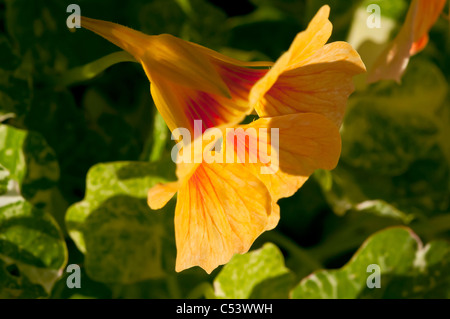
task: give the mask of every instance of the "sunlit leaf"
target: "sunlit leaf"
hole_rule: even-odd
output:
[[[280,250],[274,244],[268,243],[261,248],[243,255],[235,255],[229,263],[225,265],[214,281],[214,296],[209,296],[216,298],[229,298],[233,299],[254,298],[286,298],[288,290],[292,282],[292,275],[288,269],[284,266],[284,259]]]
[[[0,195],[2,195],[7,192],[7,189],[9,181],[9,176],[10,174],[8,170],[0,164]]]
[[[56,187],[59,179],[59,165],[55,154],[40,134],[23,130],[17,129],[11,126],[0,124],[0,163],[11,173],[10,178],[18,182],[20,186],[21,193],[25,199],[38,208],[42,208],[53,213],[55,196],[57,196],[57,191]]]
[[[174,179],[173,172],[165,161],[165,163],[127,162],[120,162],[96,165],[89,171],[87,179],[87,192],[84,200],[70,207],[66,216],[66,222],[70,234],[80,250],[85,253],[85,261],[87,274],[93,279],[103,282],[112,283],[131,283],[147,279],[162,278],[165,274],[164,265],[174,262],[175,254],[174,248],[173,217],[174,205],[169,205],[161,212],[151,211],[146,202],[147,190],[157,183]]]
[[[320,270],[303,279],[297,287],[291,293],[292,297],[300,299],[309,298],[327,299],[372,298],[411,298],[419,296],[423,298],[448,298],[450,294],[450,243],[442,241],[432,242],[424,246],[413,232],[406,228],[391,228],[371,236],[360,248],[350,261],[342,269],[330,270]],[[375,276],[379,268],[379,287],[374,286],[377,282]],[[380,267],[375,270],[370,265]]]
[[[41,210],[35,208],[29,203],[22,199],[2,206],[5,194],[0,199],[0,298],[32,298],[48,296],[54,283],[61,274],[67,259],[67,251],[63,237],[56,223],[50,215]]]

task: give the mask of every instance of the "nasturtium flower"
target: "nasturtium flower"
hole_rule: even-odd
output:
[[[444,8],[446,0],[413,0],[410,6],[404,23],[401,29],[395,38],[385,50],[381,54],[376,61],[372,69],[369,73],[368,82],[371,83],[381,80],[393,80],[400,82],[402,76],[409,62],[410,57],[416,54],[425,48],[429,40],[428,33],[437,20],[439,16]]]
[[[109,22],[82,17],[81,22],[82,27],[93,31],[131,54],[142,66],[150,82],[152,96],[155,104],[171,131],[179,127],[187,128],[193,132],[193,124],[196,119],[202,120],[204,129],[225,124],[235,124],[241,122],[252,110],[248,102],[248,95],[252,86],[267,72],[267,68],[260,68],[271,66],[272,62],[244,62],[226,56],[205,47],[178,38],[168,34],[154,35],[148,35],[121,25]]]
[[[229,146],[235,151],[242,147],[246,152],[233,154],[233,157],[245,157],[233,163],[211,163],[203,161],[177,164],[178,181],[156,186],[149,190],[148,199],[149,206],[153,209],[161,208],[178,192],[175,219],[177,254],[176,271],[198,265],[209,273],[219,265],[228,262],[234,254],[247,252],[254,241],[262,232],[274,228],[279,220],[279,208],[276,202],[280,198],[290,196],[301,187],[316,168],[332,169],[337,165],[341,148],[339,130],[348,97],[353,90],[352,76],[364,72],[365,68],[359,56],[347,43],[339,42],[325,45],[331,34],[332,26],[328,19],[329,7],[323,6],[305,31],[298,34],[290,48],[250,90],[250,107],[254,107],[261,118],[249,124],[236,126],[232,134],[220,127],[225,145],[219,152],[226,153]],[[195,158],[203,156],[205,148],[204,141],[210,141],[210,135],[195,141],[190,146]],[[272,135],[260,134],[260,129],[267,130],[278,128],[278,148],[272,146]],[[251,143],[268,145],[261,153],[261,148],[251,150]],[[275,166],[272,159],[274,151],[278,153]],[[262,174],[262,168],[268,169]]]
[[[247,157],[247,160],[226,162],[226,155],[222,155],[223,161],[208,163],[203,160],[206,145],[212,140],[213,132],[206,131],[201,138],[186,146],[191,148],[192,160],[188,163],[178,163],[177,168],[178,181],[165,184],[159,184],[150,189],[148,195],[149,206],[153,209],[160,209],[178,192],[175,213],[175,230],[177,251],[176,270],[180,271],[193,266],[199,266],[209,273],[218,266],[228,262],[234,254],[247,252],[256,238],[263,232],[275,228],[280,218],[279,208],[270,191],[284,188],[283,175],[261,174],[261,168],[275,165],[286,174],[299,174],[299,183],[303,183],[316,168],[333,169],[337,164],[341,149],[339,129],[333,122],[320,114],[308,113],[293,114],[259,119],[249,124],[236,126],[230,134],[226,129],[221,129],[224,142],[220,153],[225,153],[230,145],[236,151],[242,144],[246,152],[237,155]],[[279,129],[279,148],[273,147],[270,134],[260,134],[261,130]],[[260,142],[263,138],[268,145],[261,153],[261,148],[251,150],[250,144],[254,141]],[[278,158],[273,163],[273,152],[278,152]],[[248,164],[249,158],[256,158],[253,164]],[[267,176],[266,180],[260,177]],[[264,159],[270,158],[271,162]]]

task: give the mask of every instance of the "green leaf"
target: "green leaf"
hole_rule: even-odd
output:
[[[409,298],[413,297],[430,298],[448,298],[450,294],[450,243],[441,241],[433,242],[423,246],[417,235],[407,228],[401,227],[395,227],[377,233],[367,239],[353,257],[344,267],[334,270],[320,270],[303,279],[291,293],[292,298],[298,299],[313,298],[321,299],[326,298],[340,299],[361,298]],[[380,288],[370,288],[367,282],[373,282],[374,269],[367,268],[371,265],[378,265],[380,270]]]
[[[0,195],[2,195],[7,192],[8,185],[9,181],[9,178],[10,174],[8,170],[0,164]]]
[[[50,215],[41,210],[34,207],[22,199],[0,207],[0,298],[28,298],[45,297],[49,295],[53,285],[61,274],[67,259],[67,252],[64,239],[56,223]],[[3,204],[4,197],[0,195],[0,204]]]
[[[288,269],[284,266],[284,259],[280,250],[274,244],[268,243],[261,248],[242,255],[235,255],[228,264],[226,264],[214,280],[214,293],[208,296],[212,298],[228,298],[232,299],[259,298],[284,298],[292,282],[292,275]]]
[[[174,263],[175,254],[173,224],[173,216],[174,206],[172,201],[160,212],[151,211],[146,202],[147,190],[156,184],[175,179],[170,161],[166,160],[160,163],[134,162],[119,162],[104,164],[99,164],[91,168],[87,177],[87,192],[84,200],[71,206],[67,212],[66,221],[70,236],[85,255],[86,272],[93,279],[101,282],[129,284],[147,279],[156,279],[166,275],[165,265],[171,270]]]
[[[0,165],[0,184],[2,188],[0,195],[0,298],[27,298],[48,297],[55,282],[60,277],[67,260],[67,251],[64,239],[58,226],[50,214],[45,211],[35,207],[21,196],[20,185],[16,175],[12,174],[4,167]],[[5,150],[7,155],[15,156],[9,144]],[[40,167],[30,165],[31,175],[38,173],[33,170]],[[14,163],[6,161],[8,165]],[[15,133],[25,133],[16,131]]]
[[[18,182],[21,189],[22,195],[34,205],[41,208],[51,206],[52,199],[59,177],[59,165],[55,154],[40,134],[23,130],[17,129],[12,126],[0,124],[0,163],[8,169],[11,175],[10,178]]]

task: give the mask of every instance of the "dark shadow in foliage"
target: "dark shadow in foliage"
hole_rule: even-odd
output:
[[[290,291],[292,290],[295,284],[296,277],[293,273],[289,272],[276,277],[265,280],[254,287],[249,298],[250,299],[288,299]]]
[[[394,275],[390,274],[380,276],[381,288],[369,288],[366,286],[360,293],[356,299],[449,299],[449,290],[450,280],[448,279],[440,281],[439,276],[431,278],[425,274],[414,274],[409,276],[403,275]],[[443,269],[437,266],[429,269],[429,272],[440,271]]]
[[[295,21],[271,22],[264,21],[266,22],[259,22],[246,25],[242,25],[234,28],[231,32],[229,46],[242,50],[263,52],[274,61],[279,58],[283,51],[287,51],[299,29],[298,25]],[[279,48],[283,48],[285,49],[280,51]],[[252,41],[247,40],[252,38]]]
[[[11,273],[14,267],[17,268],[16,264],[7,265],[4,261],[0,259],[0,299],[29,299],[33,298],[46,297],[47,294],[42,286],[31,282],[29,280],[26,276],[22,276],[21,274],[16,272]]]

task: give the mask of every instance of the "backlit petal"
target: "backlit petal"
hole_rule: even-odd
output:
[[[381,80],[393,80],[400,82],[402,76],[409,62],[410,57],[423,49],[426,45],[428,41],[428,32],[436,21],[443,9],[445,4],[445,0],[413,0],[409,8],[405,22],[395,39],[391,43],[381,54],[378,58],[369,74],[367,81],[371,83]]]
[[[247,252],[253,242],[267,227],[271,210],[271,200],[267,189],[260,180],[239,164],[214,164],[201,164],[195,172],[183,185],[179,190],[175,216],[175,226],[177,253],[176,270],[180,271],[193,266],[199,266],[209,273],[218,266],[228,262],[234,254]]]
[[[267,91],[263,96],[255,96],[257,91],[252,91],[252,98],[257,101],[255,108],[260,116],[274,116],[299,113],[319,113],[329,118],[339,127],[342,121],[348,97],[354,90],[352,79],[353,76],[364,71],[364,67],[357,53],[346,42],[336,42],[319,49],[314,55],[303,61],[301,66],[282,73],[277,80]]]
[[[428,33],[437,20],[444,8],[446,0],[418,0],[418,8],[415,16],[414,27],[414,34],[413,43],[410,54],[413,55],[417,53],[423,49],[426,45],[428,41]]]
[[[154,186],[148,191],[148,195],[147,200],[148,204],[151,209],[156,210],[160,209],[166,205],[169,200],[173,197],[178,190],[179,186],[179,182],[171,182],[173,183],[162,184],[158,184]]]
[[[270,216],[269,214],[268,223],[265,229],[268,231],[274,229],[277,225],[280,219],[280,208],[278,204],[273,199],[272,204],[272,210]]]
[[[330,12],[330,7],[327,5],[323,5],[319,10],[309,24],[306,30],[297,34],[288,52],[290,57],[289,64],[291,67],[309,57],[315,53],[319,49],[326,44],[330,37],[332,32],[332,24],[328,19]]]
[[[322,115],[310,113],[300,113],[270,118],[262,118],[248,125],[242,126],[244,130],[237,133],[234,149],[238,152],[237,156],[246,156],[245,166],[261,179],[269,190],[274,201],[284,197],[289,197],[296,192],[316,169],[334,169],[339,159],[341,148],[341,142],[338,128],[328,119]],[[273,134],[262,134],[264,128],[274,129],[279,128],[279,143],[278,148],[273,139]],[[227,147],[233,143],[234,135],[227,134]],[[239,144],[244,145],[245,155],[239,154]],[[257,133],[250,133],[249,128],[254,128]],[[253,148],[251,143],[258,145],[258,149]],[[251,163],[250,158],[259,158]],[[269,147],[261,147],[264,143]]]
[[[337,126],[341,124],[348,96],[354,91],[352,77],[365,71],[365,67],[358,54],[347,42],[335,42],[324,46],[331,32],[331,25],[328,19],[329,8],[326,6],[321,9],[305,31],[299,34],[288,52],[279,59],[271,70],[260,80],[255,85],[250,92],[250,102],[260,117],[271,117],[281,115],[300,113],[319,113],[331,119]]]
[[[266,76],[254,86],[252,90],[250,102],[253,107],[256,104],[257,100],[265,94],[277,80],[282,73],[300,61],[307,58],[326,43],[331,35],[332,29],[332,25],[328,18],[330,10],[329,6],[327,5],[322,7],[311,21],[305,31],[298,33],[288,51],[283,54],[276,62]]]

